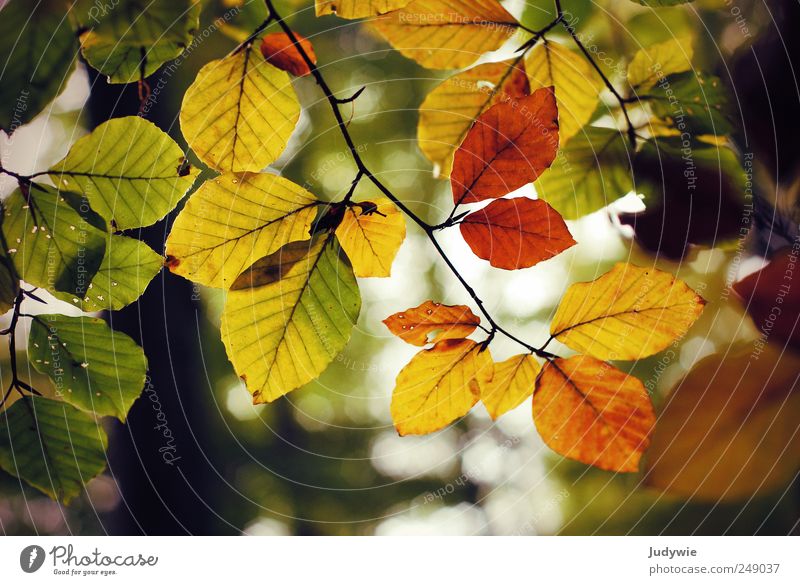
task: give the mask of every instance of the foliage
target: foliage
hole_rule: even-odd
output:
[[[689,496],[734,497],[788,480],[795,467],[772,450],[779,438],[751,448],[782,464],[773,472],[754,463],[750,472],[765,478],[758,486],[732,477],[727,454],[711,450],[696,458],[693,449],[704,439],[683,431],[679,423],[700,413],[692,430],[719,434],[715,449],[737,442],[713,416],[727,407],[692,390],[710,384],[721,367],[727,376],[752,376],[736,399],[756,405],[763,419],[751,420],[735,407],[729,417],[752,426],[750,440],[774,432],[763,427],[778,400],[796,400],[788,379],[776,379],[767,397],[755,394],[762,373],[740,372],[717,355],[697,365],[667,405],[659,425],[646,387],[633,373],[608,361],[644,359],[681,340],[700,316],[705,299],[669,272],[625,262],[566,290],[553,317],[548,340],[533,345],[502,326],[441,247],[439,233],[456,226],[475,256],[502,270],[525,269],[558,256],[578,243],[567,223],[605,207],[631,192],[641,193],[649,212],[683,196],[694,200],[697,182],[726,184],[731,202],[741,202],[739,161],[728,137],[734,130],[724,83],[714,75],[694,73],[692,44],[686,39],[655,42],[630,55],[623,89],[608,78],[557,1],[554,19],[536,30],[522,24],[498,0],[316,0],[316,15],[371,19],[368,25],[398,52],[427,69],[453,71],[420,105],[419,148],[450,183],[453,207],[439,224],[420,217],[367,166],[351,136],[344,112],[362,93],[340,98],[327,83],[311,42],[297,34],[267,0],[267,19],[226,56],[206,63],[183,95],[179,128],[193,154],[209,169],[202,174],[172,137],[141,117],[113,118],[74,143],[62,162],[28,177],[4,169],[20,186],[3,204],[0,307],[13,313],[9,331],[13,377],[3,399],[0,467],[65,503],[103,469],[106,440],[101,417],[124,419],[144,386],[147,359],[134,341],[95,317],[31,316],[20,311],[23,300],[37,301],[36,286],[84,311],[117,310],[135,301],[163,266],[192,282],[226,291],[219,332],[230,362],[256,403],[271,402],[317,379],[344,349],[361,314],[360,278],[390,277],[393,262],[407,235],[407,219],[426,236],[476,309],[429,300],[384,319],[390,332],[421,349],[398,374],[389,410],[399,435],[432,433],[452,424],[481,402],[494,420],[532,396],[532,421],[545,443],[560,455],[612,472],[635,472],[652,441],[646,474],[649,484]],[[21,121],[2,113],[0,125],[10,132],[40,111],[57,95],[79,49],[86,62],[114,83],[138,83],[146,95],[146,77],[182,53],[197,33],[200,3],[126,0],[98,20],[89,19],[83,2],[70,15],[76,30],[65,29],[66,6],[47,2],[32,13],[41,28],[25,36],[24,54],[42,54],[41,63],[29,72],[17,57],[1,92],[9,104],[28,87],[37,87],[37,96]],[[293,138],[302,108],[291,77],[313,77],[330,109],[358,172],[342,197],[326,202],[309,188],[264,170],[281,156]],[[54,383],[57,398],[46,397],[18,375],[14,340],[19,319],[30,319],[28,360]],[[165,260],[145,243],[119,232],[152,225],[170,215],[199,179],[204,178],[179,211],[166,241]],[[24,28],[30,11],[18,0],[2,8],[3,44],[14,36],[5,27]],[[689,245],[715,245],[698,227],[672,255],[682,259]],[[721,461],[719,479],[705,486],[695,475],[712,459]],[[498,337],[525,350],[496,362],[492,356]],[[736,289],[749,297],[771,296],[762,284],[745,281]],[[691,174],[670,171],[673,184],[663,171],[683,165],[692,156]],[[514,192],[533,184],[537,198]],[[486,55],[507,45],[515,55]],[[355,198],[357,187],[372,186],[368,195]],[[558,355],[550,343],[579,354]],[[715,488],[731,484],[733,492],[719,495]],[[640,3],[665,7],[681,1]],[[795,343],[793,330],[780,335]]]

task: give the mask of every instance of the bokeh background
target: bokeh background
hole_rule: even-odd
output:
[[[224,293],[200,288],[163,270],[137,304],[109,316],[113,325],[141,342],[150,362],[150,383],[131,411],[127,425],[110,421],[109,472],[88,484],[86,493],[67,509],[0,472],[0,531],[5,534],[579,534],[785,534],[797,530],[800,513],[800,482],[735,503],[693,504],[640,486],[641,476],[611,474],[561,459],[542,444],[531,421],[530,399],[494,424],[479,404],[464,420],[437,434],[399,438],[390,421],[389,406],[395,375],[417,350],[390,335],[380,320],[427,299],[467,305],[468,298],[418,230],[411,226],[389,279],[362,279],[363,310],[348,348],[318,380],[272,404],[256,406],[227,361],[218,328]],[[728,287],[732,281],[763,266],[765,253],[798,235],[792,187],[798,185],[797,86],[791,63],[797,63],[800,10],[797,0],[705,0],[656,12],[625,0],[562,0],[582,33],[604,51],[603,69],[617,81],[629,56],[642,46],[676,37],[692,37],[697,67],[722,77],[735,97],[739,142],[756,155],[755,195],[772,204],[780,191],[781,230],[772,222],[760,223],[746,240],[695,250],[680,262],[665,261],[640,248],[616,213],[641,210],[642,202],[632,193],[614,206],[569,224],[578,245],[548,262],[512,274],[496,270],[473,257],[455,229],[442,235],[445,249],[501,322],[532,343],[544,342],[557,301],[570,282],[593,279],[621,260],[653,265],[677,274],[710,301],[701,319],[673,352],[637,362],[631,373],[653,384],[656,404],[695,362],[734,341],[755,339],[759,334]],[[418,213],[435,223],[450,211],[449,183],[437,178],[416,145],[417,107],[445,74],[424,69],[395,52],[363,23],[315,16],[312,2],[286,0],[277,3],[294,28],[313,42],[323,73],[340,96],[367,87],[350,111],[350,129],[369,167]],[[136,114],[140,101],[135,87],[111,86],[80,62],[65,93],[31,124],[0,140],[3,166],[26,174],[58,161],[79,136],[111,117]],[[273,168],[325,200],[343,196],[356,172],[321,94],[310,77],[294,81],[305,110],[291,144]],[[175,71],[159,70],[148,81],[162,87],[147,116],[185,146],[177,121],[181,97],[203,63],[225,55],[266,17],[261,1],[211,0],[204,3],[200,38]],[[530,28],[539,28],[554,18],[550,0],[514,0],[506,6]],[[160,252],[174,215],[139,235]],[[165,464],[163,422],[171,432],[174,464]],[[514,349],[498,343],[493,356],[502,360]],[[15,185],[2,176],[0,190],[5,196]],[[375,195],[363,181],[357,196]],[[2,372],[7,375],[7,348],[2,348]],[[231,18],[222,28],[213,22],[227,13]],[[726,210],[710,209],[707,222]]]

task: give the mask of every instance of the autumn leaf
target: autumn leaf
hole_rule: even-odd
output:
[[[300,106],[287,74],[266,62],[258,49],[253,46],[246,47],[220,60],[211,61],[201,68],[195,80],[185,93],[180,112],[181,130],[189,145],[201,160],[220,172],[260,171],[278,158],[286,146],[300,116]]]
[[[276,251],[290,242],[310,239],[309,230],[316,215],[318,200],[302,187],[280,176],[264,173],[243,173],[239,174],[224,174],[206,182],[191,196],[176,220],[166,243],[167,265],[171,271],[193,281],[209,286],[228,288],[243,270],[260,258]]]
[[[345,209],[342,219],[335,232],[342,248],[346,253],[352,264],[356,277],[388,277],[395,257],[406,235],[405,219],[399,209],[387,197],[378,197],[369,201],[357,202]]]
[[[431,348],[420,352],[402,369],[397,378],[391,401],[391,413],[396,429],[400,435],[432,433],[445,427],[453,421],[465,415],[479,401],[480,387],[491,379],[493,367],[491,356],[488,350],[481,351],[480,343],[464,339],[444,339]]]
[[[412,0],[315,0],[315,11],[317,16],[335,14],[341,18],[352,19],[363,18],[382,14],[402,8],[409,4]]]
[[[492,266],[509,270],[529,267],[548,259],[564,251],[576,243],[560,215],[544,201],[521,197],[509,199],[500,199],[492,202],[484,208],[468,215],[459,224],[462,235],[474,253],[479,257],[489,261]]]
[[[438,167],[435,171],[437,175],[446,177],[451,174],[454,152],[462,142],[476,118],[494,104],[516,99],[531,94],[522,58],[495,63],[482,64],[447,79],[429,93],[419,108],[418,141],[420,148],[427,158]]]
[[[532,92],[540,88],[552,87],[557,101],[560,143],[563,145],[585,125],[589,122],[597,106],[600,91],[604,85],[603,80],[587,60],[580,55],[555,42],[549,40],[536,46],[527,57],[525,65]]]
[[[574,350],[587,353],[599,359],[622,360],[635,360],[655,354],[682,337],[702,312],[705,300],[673,275],[653,268],[645,268],[626,263],[617,263],[610,271],[594,281],[572,284],[562,298],[551,324],[551,335]]]
[[[702,501],[723,502],[748,498],[783,487],[796,477],[800,455],[800,428],[796,414],[800,408],[800,388],[798,384],[800,356],[777,345],[758,342],[729,347],[725,352],[709,356],[697,363],[687,375],[675,385],[658,420],[650,449],[647,453],[645,484],[673,494]]]
[[[311,73],[311,69],[288,35],[284,33],[273,33],[265,36],[262,41],[260,48],[262,54],[266,61],[277,68],[288,72],[296,76],[304,76]],[[316,64],[317,59],[312,45],[309,41],[297,33],[293,33],[312,63]]]
[[[800,351],[800,288],[792,286],[792,277],[798,265],[798,254],[795,248],[788,247],[777,251],[768,264],[760,270],[746,277],[733,285],[733,289],[740,298],[757,327],[772,340],[779,340]]]
[[[586,127],[559,150],[555,162],[534,184],[538,197],[545,200],[566,219],[576,219],[602,208],[630,192],[633,188],[629,159],[633,156],[624,134],[616,130],[604,128]]]
[[[620,371],[611,365],[588,356],[579,355],[568,358],[558,358],[547,363],[538,378],[532,401],[534,422],[539,433],[546,444],[561,455],[605,470],[621,472],[637,472],[642,454],[649,444],[649,437],[656,420],[650,399],[641,381]]]
[[[431,301],[426,301],[417,307],[401,312],[392,315],[383,321],[390,331],[408,343],[420,346],[448,339],[461,339],[471,334],[480,325],[480,320],[466,305],[445,305]]]
[[[376,30],[400,53],[425,67],[433,69],[453,69],[467,67],[479,58],[485,52],[496,50],[517,31],[519,24],[513,16],[507,12],[497,0],[415,0],[402,9],[380,16],[372,22]]]
[[[554,160],[558,146],[558,114],[552,88],[542,88],[531,95],[505,103],[496,104],[479,116],[455,154],[451,179],[453,199],[456,204],[475,202],[500,197],[534,180],[547,169]]]
[[[221,319],[222,340],[236,372],[244,380],[256,403],[270,402],[318,377],[347,343],[361,307],[361,298],[352,268],[332,233],[324,233],[307,242],[292,242],[256,262],[238,277],[228,293]]]
[[[537,376],[540,370],[540,365],[531,354],[520,354],[494,365],[494,373],[492,379],[481,387],[481,400],[494,421],[507,412],[517,407],[529,396],[533,393]]]
[[[656,84],[660,79],[672,74],[692,69],[691,61],[693,57],[693,51],[691,39],[686,37],[675,38],[640,49],[634,56],[628,66],[627,73],[627,81],[638,93],[645,92]]]

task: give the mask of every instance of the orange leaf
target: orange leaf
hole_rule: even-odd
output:
[[[400,435],[430,433],[441,429],[467,413],[478,401],[481,387],[492,378],[493,362],[488,350],[481,351],[481,345],[468,339],[449,339],[437,343],[434,347],[417,353],[398,375],[392,397],[390,410],[395,427]]]
[[[534,180],[552,164],[558,148],[558,113],[553,87],[536,90],[532,95],[494,105],[479,116],[454,156],[451,184],[455,204],[474,202],[500,197]]]
[[[500,199],[492,202],[484,208],[465,217],[460,224],[461,234],[477,256],[490,262],[492,266],[509,270],[530,267],[541,261],[549,259],[576,244],[561,216],[545,201],[522,198]]]
[[[310,74],[311,70],[299,51],[294,45],[290,37],[284,33],[273,33],[265,36],[260,47],[262,55],[271,64],[279,69],[286,71],[296,76],[300,77]],[[299,34],[294,33],[299,43],[312,62],[316,64],[317,60],[313,47],[310,42]]]
[[[535,424],[545,443],[561,455],[607,470],[622,472],[636,472],[643,452],[649,444],[649,437],[655,423],[655,414],[649,397],[641,381],[620,371],[609,364],[588,356],[580,355],[567,358],[559,358],[547,363],[538,378],[533,399],[533,415]]]
[[[792,275],[798,264],[798,253],[791,248],[787,247],[777,252],[768,265],[733,285],[733,289],[742,299],[755,323],[766,336],[772,336],[788,344],[796,349],[800,349],[800,324],[797,319],[800,314],[800,287],[792,287]]]
[[[451,306],[425,300],[420,306],[392,315],[383,321],[391,332],[410,344],[421,346],[447,339],[461,339],[472,333],[480,323],[480,319],[466,306],[462,305]]]

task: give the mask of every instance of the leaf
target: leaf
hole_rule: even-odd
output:
[[[552,164],[558,148],[558,114],[552,88],[542,88],[531,95],[509,102],[496,104],[479,116],[455,154],[451,179],[453,199],[456,204],[475,202],[500,197],[534,180]]]
[[[392,263],[406,235],[405,219],[399,209],[387,197],[378,197],[370,201],[360,202],[346,208],[341,222],[335,232],[342,248],[352,263],[355,275],[359,277],[390,277]]]
[[[258,49],[253,46],[246,47],[222,59],[209,62],[199,72],[195,80],[185,93],[180,113],[181,130],[189,145],[202,161],[220,172],[260,171],[278,158],[285,148],[300,115],[300,106],[287,74],[266,62]]]
[[[765,344],[760,340],[753,344],[743,344],[703,359],[674,387],[660,416],[647,457],[646,484],[676,495],[703,501],[718,502],[741,500],[781,488],[791,482],[797,473],[800,442],[797,413],[800,408],[800,392],[798,386],[799,356],[774,344]]]
[[[19,278],[7,251],[7,245],[3,242],[0,246],[0,314],[4,314],[12,308],[19,292]],[[0,211],[3,215],[0,220],[5,216],[2,204],[0,204]],[[5,238],[0,238],[1,242]]]
[[[83,298],[104,257],[107,234],[91,225],[90,211],[85,203],[76,210],[67,201],[64,194],[60,194],[52,188],[35,183],[30,185],[28,201],[18,189],[5,202],[5,216],[2,228],[9,255],[19,276],[28,283],[52,292],[63,291]]]
[[[166,243],[167,265],[171,271],[195,282],[209,286],[227,288],[248,267],[261,257],[271,254],[289,242],[310,239],[309,230],[317,212],[316,206],[320,203],[313,195],[298,185],[282,177],[270,174],[243,173],[238,175],[225,174],[204,183],[190,198],[176,220]]]
[[[109,235],[106,245],[105,255],[83,298],[79,298],[70,293],[54,292],[55,296],[88,312],[108,310],[118,311],[137,300],[144,292],[148,285],[163,267],[163,258],[142,241],[119,235]]]
[[[646,249],[671,259],[680,260],[692,246],[699,245],[723,247],[727,243],[740,237],[745,209],[746,175],[736,155],[729,148],[693,142],[685,152],[680,137],[662,137],[657,140],[647,141],[636,154],[634,161],[635,188],[644,198],[648,207],[643,212],[619,214],[620,222],[632,226],[638,243]]]
[[[426,301],[417,307],[391,315],[383,321],[392,333],[408,343],[419,346],[437,342],[448,339],[461,339],[471,334],[480,324],[480,320],[466,305],[445,305],[431,301]]]
[[[482,401],[493,420],[514,409],[533,393],[537,376],[540,370],[540,364],[529,354],[520,354],[494,365],[494,373],[492,379],[481,387],[480,392]]]
[[[431,162],[438,166],[438,174],[446,177],[451,174],[453,154],[464,139],[476,118],[494,104],[519,98],[531,94],[523,62],[521,58],[495,63],[482,64],[447,79],[428,94],[419,109],[418,140],[420,149]]]
[[[403,8],[376,18],[372,23],[379,33],[400,53],[427,68],[436,69],[455,69],[469,66],[485,52],[496,50],[516,32],[520,24],[495,0],[415,0]]]
[[[29,122],[63,91],[74,65],[77,52],[77,44],[72,30],[66,18],[63,4],[50,0],[33,3],[23,0],[9,0],[0,12],[0,69],[2,76],[0,87],[0,126],[9,136],[20,126]]]
[[[637,472],[642,454],[649,444],[649,436],[657,420],[648,395],[640,380],[624,373],[610,365],[588,356],[579,355],[568,358],[559,358],[546,363],[537,381],[532,403],[535,426],[546,444],[561,455],[606,470],[620,472]]]
[[[273,33],[265,36],[262,40],[260,51],[267,62],[281,70],[286,71],[296,76],[304,76],[310,74],[311,70],[298,49],[294,45],[290,37],[284,33]],[[297,33],[293,33],[312,63],[316,64],[317,60],[312,45],[308,40]]]
[[[599,359],[622,360],[635,360],[655,354],[683,336],[702,312],[705,300],[672,274],[652,268],[643,268],[627,263],[617,263],[610,271],[594,281],[572,284],[563,297],[551,323],[551,335],[574,350],[587,353]]]
[[[341,18],[352,19],[363,18],[382,14],[402,8],[409,4],[412,0],[315,0],[315,10],[317,16],[335,14]]]
[[[32,319],[28,347],[28,356],[35,369],[51,378],[56,388],[56,394],[66,402],[81,409],[99,416],[113,416],[124,421],[131,406],[141,393],[145,382],[147,363],[143,350],[127,335],[113,331],[103,319],[84,317],[70,317],[54,314],[36,316]]]
[[[400,436],[411,434],[427,434],[441,429],[464,415],[479,401],[480,387],[492,378],[493,365],[489,351],[481,351],[481,345],[466,339],[444,339],[431,348],[420,352],[398,373],[391,403],[391,417]]]
[[[584,131],[572,138],[559,152],[553,165],[536,181],[535,186],[539,198],[544,199],[566,219],[576,219],[601,208],[625,195],[633,188],[629,160],[634,154],[628,150],[629,145],[624,135],[616,130],[588,127]]]
[[[637,93],[645,92],[652,87],[662,78],[672,74],[692,70],[693,49],[690,37],[681,37],[654,44],[646,48],[639,49],[627,67],[627,80],[630,85],[635,88]]]
[[[137,116],[111,119],[99,126],[90,134],[80,139],[71,147],[67,156],[49,171],[51,178],[65,189],[85,194],[91,207],[118,229],[129,229],[151,225],[166,216],[192,186],[199,172],[186,163],[182,149],[165,133],[149,121]]]
[[[653,112],[656,116],[672,119],[673,125],[680,131],[696,135],[710,134],[719,136],[730,133],[733,129],[728,112],[729,106],[727,93],[720,79],[714,76],[705,76],[699,72],[688,71],[667,76],[649,91],[652,96],[650,101]]]
[[[576,244],[561,216],[545,202],[524,197],[508,199],[498,199],[480,210],[467,215],[460,223],[460,230],[465,240],[476,255],[481,258],[489,261],[492,266],[509,270],[529,267],[553,257]]]
[[[584,57],[555,42],[549,40],[536,46],[530,53],[525,62],[531,90],[553,86],[557,103],[560,141],[562,146],[584,126],[589,122],[597,106],[600,91],[604,86],[604,82],[591,65]]]
[[[107,9],[98,11],[96,25],[81,35],[81,50],[84,57],[91,66],[107,76],[109,83],[130,83],[151,75],[164,63],[177,57],[189,46],[199,27],[200,3],[195,0],[126,0]]]
[[[637,3],[642,5],[654,8],[668,7],[675,6],[688,3],[694,0],[631,0]]]
[[[106,464],[107,437],[102,428],[88,415],[63,402],[43,397],[29,396],[17,401],[0,414],[0,467],[9,473],[20,478],[55,499],[67,504],[80,493],[85,483],[102,472]]]
[[[754,322],[764,335],[774,341],[779,340],[796,350],[800,350],[800,327],[798,323],[800,312],[800,288],[791,286],[793,274],[798,265],[798,254],[796,249],[786,247],[776,252],[768,264],[760,270],[749,275],[733,285],[733,289],[740,298]]]
[[[333,235],[329,233],[317,236],[309,242],[293,242],[255,263],[235,281],[228,295],[222,317],[222,338],[236,373],[244,379],[256,403],[270,402],[316,378],[346,345],[359,314],[361,303],[359,291],[352,269]]]

